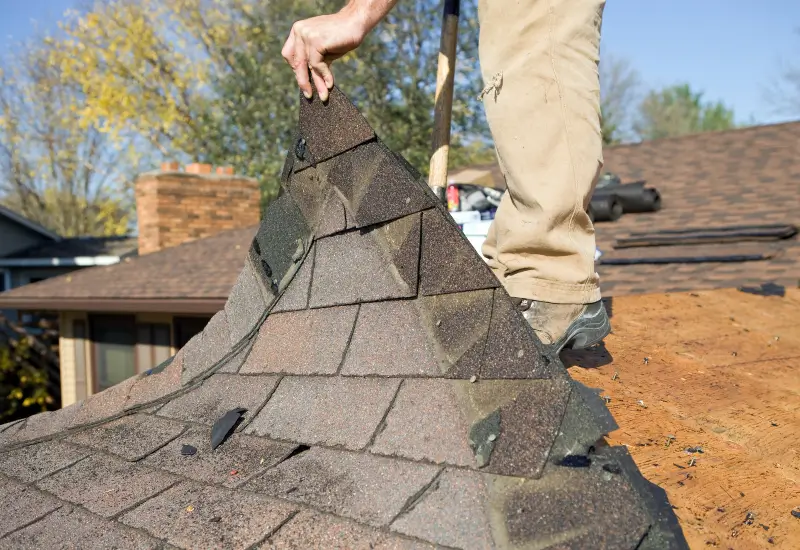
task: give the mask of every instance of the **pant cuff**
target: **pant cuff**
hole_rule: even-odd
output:
[[[509,295],[515,298],[523,298],[551,303],[568,304],[587,304],[595,302],[601,299],[601,293],[599,285],[568,284],[540,279],[522,279],[504,278],[503,284]]]

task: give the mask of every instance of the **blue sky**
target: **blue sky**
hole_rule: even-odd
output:
[[[646,87],[657,87],[688,81],[695,89],[704,90],[706,99],[723,101],[735,109],[737,120],[746,121],[752,119],[762,123],[784,121],[787,116],[774,113],[763,97],[763,88],[778,74],[780,60],[800,59],[800,35],[794,31],[800,27],[800,2],[796,0],[771,0],[767,2],[755,2],[751,0],[672,0],[664,3],[648,0],[607,0],[603,27],[603,51],[629,60],[640,73]],[[79,5],[76,0],[0,0],[2,15],[0,19],[0,46],[7,44],[7,37],[24,38],[34,30],[33,20],[37,20],[42,29],[52,28],[63,10]]]

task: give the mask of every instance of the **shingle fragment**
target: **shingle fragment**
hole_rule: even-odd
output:
[[[309,307],[313,308],[416,296],[419,255],[420,214],[413,214],[389,223],[362,230],[354,230],[321,239],[317,243],[317,248]],[[353,277],[353,266],[358,266],[359,277]]]
[[[351,336],[359,307],[353,305],[273,314],[269,316],[261,328],[252,351],[240,370],[241,374],[268,373],[311,374],[334,374],[338,369]]]
[[[422,238],[420,268],[420,286],[419,291],[421,295],[432,295],[500,287],[500,283],[454,222],[445,212],[439,209],[429,209],[422,214]]]

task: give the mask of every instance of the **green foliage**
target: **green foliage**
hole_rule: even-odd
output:
[[[112,136],[136,135],[163,155],[234,166],[237,172],[261,179],[266,200],[277,195],[277,178],[296,124],[299,93],[291,70],[280,55],[282,46],[294,20],[341,9],[340,0],[107,0],[97,1],[86,13],[71,16],[63,25],[65,36],[55,57],[64,77],[75,81],[87,97],[81,112],[87,123],[100,125]],[[433,122],[433,104],[442,6],[435,0],[400,2],[359,48],[333,65],[338,84],[358,106],[388,145],[408,158],[423,174],[428,170]],[[477,0],[464,0],[462,12],[453,119],[452,157],[460,164],[487,157],[489,132],[477,96],[482,86],[478,67]]]
[[[734,113],[721,102],[711,103],[704,102],[702,92],[696,92],[686,83],[651,92],[645,98],[639,107],[639,119],[636,124],[637,131],[642,139],[656,139],[710,131],[725,130],[735,128]]]
[[[51,328],[46,320],[42,320],[35,329],[10,322],[0,314],[0,424],[56,408],[60,405],[59,368],[56,353],[58,342],[57,332]]]

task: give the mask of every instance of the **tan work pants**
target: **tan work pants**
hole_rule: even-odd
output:
[[[594,269],[595,238],[593,226],[585,211],[602,165],[602,147],[598,66],[601,22],[605,2],[600,0],[479,0],[480,60],[484,81],[491,86],[483,100],[507,189],[482,250],[490,265],[511,296],[557,303],[590,303],[600,299],[599,278]]]

